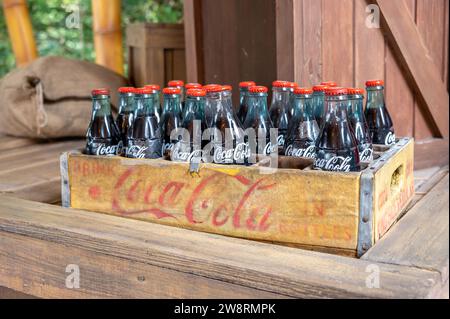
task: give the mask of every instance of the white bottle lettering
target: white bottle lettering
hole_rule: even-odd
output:
[[[361,152],[360,157],[360,161],[365,162],[369,162],[373,160],[373,149],[370,147],[368,147]]]
[[[394,133],[393,132],[389,132],[386,136],[385,141],[385,145],[390,145],[395,144],[395,142],[396,138]]]
[[[351,157],[347,157],[345,158],[340,156],[336,156],[331,158],[327,161],[326,159],[316,159],[315,164],[316,167],[329,171],[336,171],[349,172],[350,170],[350,165]]]
[[[316,154],[315,153],[315,147],[314,145],[310,145],[309,147],[305,149],[304,148],[296,149],[291,143],[286,149],[285,155],[287,156],[298,157],[311,158],[315,158]]]

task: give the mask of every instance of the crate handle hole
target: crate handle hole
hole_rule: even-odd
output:
[[[393,193],[399,189],[401,188],[403,182],[404,170],[404,166],[402,165],[400,165],[393,173],[391,177],[391,181],[390,185],[391,187],[391,193]]]

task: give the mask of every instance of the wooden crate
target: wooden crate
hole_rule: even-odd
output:
[[[137,86],[142,86],[148,84],[158,84],[163,88],[168,81],[174,79],[186,81],[186,69],[185,48],[184,29],[183,24],[160,24],[138,23],[129,25],[126,30],[127,48],[128,46],[129,76],[130,82]]]
[[[402,137],[391,147],[376,146],[376,159],[361,172],[349,173],[322,172],[311,169],[311,162],[299,159],[281,157],[278,170],[270,173],[262,164],[250,167],[201,164],[199,174],[190,174],[188,164],[162,160],[146,160],[111,157],[86,156],[78,152],[64,153],[61,157],[62,191],[62,206],[111,214],[195,230],[307,248],[355,256],[361,256],[388,230],[408,204],[414,193],[413,169],[414,143],[412,139]]]

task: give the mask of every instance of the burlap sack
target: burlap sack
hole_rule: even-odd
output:
[[[96,64],[59,57],[44,57],[38,59],[26,67],[17,69],[11,72],[0,81],[0,133],[16,136],[38,138],[81,137],[85,135],[91,117],[91,99],[90,94],[92,89],[106,87],[111,89],[113,110],[117,110],[117,89],[127,84],[126,79],[116,73]]]

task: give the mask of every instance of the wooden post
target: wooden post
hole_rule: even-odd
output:
[[[38,54],[34,38],[27,4],[25,0],[3,0],[3,9],[8,30],[9,35],[16,61],[16,66],[22,66],[29,63],[38,57]]]
[[[96,56],[96,63],[104,66],[120,74],[124,74],[123,63],[124,65],[123,55],[121,21],[121,0],[92,0],[93,23],[94,41]]]

